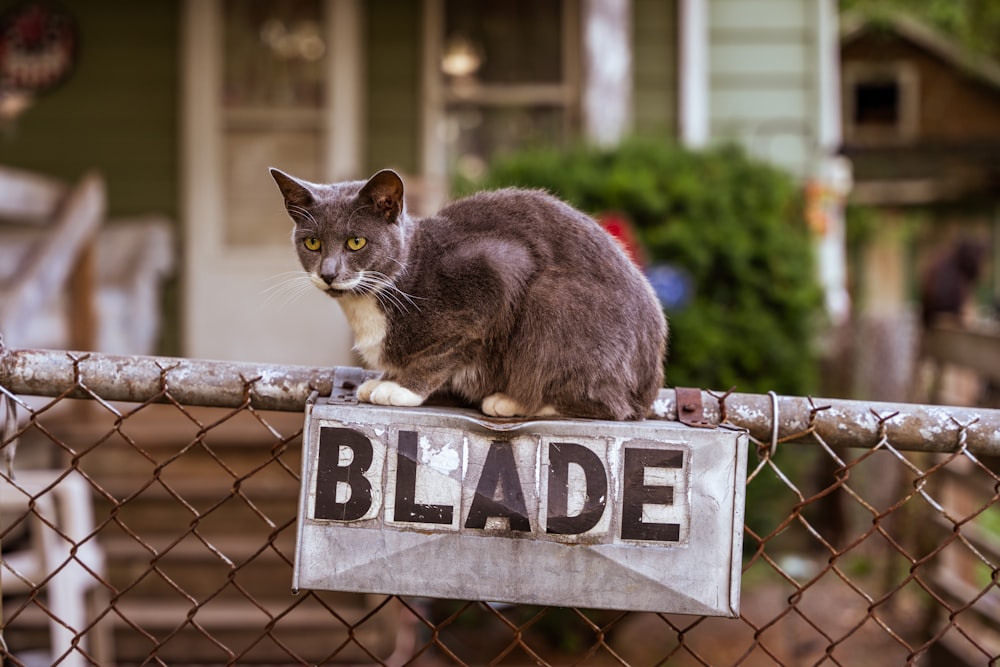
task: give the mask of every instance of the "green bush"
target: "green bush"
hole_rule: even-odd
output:
[[[728,146],[695,152],[670,144],[633,140],[611,150],[581,145],[570,150],[534,149],[496,158],[482,182],[458,184],[461,191],[515,185],[544,188],[594,215],[617,211],[633,222],[648,253],[650,265],[667,264],[686,274],[692,287],[689,299],[680,307],[666,309],[671,328],[669,359],[666,366],[667,384],[749,392],[812,393],[817,377],[812,335],[821,311],[821,293],[815,276],[811,238],[803,219],[800,189],[786,173],[751,159],[738,147]]]

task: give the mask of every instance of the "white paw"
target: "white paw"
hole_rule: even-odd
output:
[[[542,417],[559,416],[558,412],[553,406],[549,405],[545,405],[536,413],[535,417]]]
[[[382,381],[378,379],[370,379],[362,383],[356,390],[356,394],[360,401],[366,402],[370,402],[370,397],[373,391]]]
[[[481,411],[485,414],[495,417],[524,417],[529,416],[542,417],[559,416],[555,408],[549,405],[544,406],[534,414],[530,414],[520,403],[501,392],[497,392],[484,398],[481,405]]]
[[[524,411],[521,405],[503,393],[498,392],[490,395],[483,399],[481,406],[482,412],[490,416],[497,417],[506,417],[519,416],[523,415]]]
[[[370,380],[363,383],[356,392],[360,400],[379,405],[409,407],[420,406],[425,398],[392,381]]]

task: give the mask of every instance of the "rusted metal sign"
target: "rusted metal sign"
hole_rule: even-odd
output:
[[[441,408],[390,408],[320,400],[307,406],[294,587],[565,606],[737,616],[739,604],[747,439],[742,431],[697,429],[666,421],[610,422],[587,420],[497,421],[476,412]]]

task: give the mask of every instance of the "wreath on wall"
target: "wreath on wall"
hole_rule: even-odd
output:
[[[58,4],[43,0],[28,0],[11,8],[0,16],[0,118],[13,118],[25,110],[39,96],[55,88],[69,77],[75,66],[79,41],[76,22],[72,15]]]

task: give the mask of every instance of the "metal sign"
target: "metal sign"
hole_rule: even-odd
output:
[[[307,406],[294,588],[383,593],[532,604],[738,616],[747,440],[741,431],[696,429],[667,421],[617,422],[560,419],[525,421],[490,420],[478,412],[441,408],[392,408],[334,403],[323,399]]]

